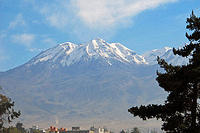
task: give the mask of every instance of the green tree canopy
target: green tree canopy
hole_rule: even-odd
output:
[[[12,120],[19,117],[20,115],[20,111],[16,112],[13,107],[14,107],[14,103],[15,102],[11,101],[11,99],[2,94],[0,94],[0,130],[2,130],[3,126],[5,123],[9,123],[13,121]],[[2,89],[1,86],[0,89]]]
[[[151,104],[146,106],[141,105],[140,107],[133,107],[127,110],[135,116],[138,116],[144,120],[148,119],[153,118],[161,119],[163,122],[162,129],[169,133],[200,133],[200,110],[199,106],[200,90],[200,18],[198,17],[192,12],[191,16],[187,20],[187,24],[186,28],[190,31],[191,34],[186,33],[186,36],[190,42],[180,49],[173,49],[174,54],[184,57],[189,57],[189,63],[185,65],[178,66],[174,66],[168,63],[163,59],[158,58],[158,65],[166,71],[163,73],[157,72],[157,76],[156,80],[163,89],[168,92],[168,96],[164,104],[160,105],[155,104]]]
[[[16,128],[20,131],[22,132],[20,133],[25,133],[25,128],[23,127],[23,123],[19,122],[16,123]]]

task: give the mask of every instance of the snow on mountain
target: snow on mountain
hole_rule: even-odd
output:
[[[173,54],[173,49],[169,47],[165,47],[161,49],[155,49],[151,51],[144,53],[143,56],[150,66],[151,65],[157,64],[157,56],[159,56],[161,58],[166,60],[166,62],[168,62],[170,64],[177,65],[186,64],[188,63],[188,59],[180,56],[176,55]]]
[[[125,64],[138,64],[153,65],[157,64],[157,56],[164,59],[169,63],[175,65],[185,64],[188,63],[188,59],[173,54],[173,50],[169,47],[165,47],[161,49],[157,49],[147,52],[142,55],[139,55],[135,52],[131,50],[119,43],[108,43],[105,41],[101,39],[96,39],[89,42],[81,44],[76,44],[69,42],[64,43],[60,44],[41,53],[26,64],[28,66],[35,65],[39,63],[44,63],[46,62],[58,65],[67,66],[81,62],[95,61],[99,61],[107,63],[108,65],[112,65],[115,62],[119,62]]]
[[[121,44],[119,43],[108,43],[101,39],[96,39],[86,43],[77,45],[69,42],[57,45],[56,47],[49,49],[41,53],[30,61],[27,65],[33,65],[44,62],[50,62],[60,64],[63,66],[68,66],[76,63],[82,61],[87,61],[93,59],[97,60],[98,59],[104,60],[104,61],[110,65],[112,65],[112,61],[113,62],[117,61],[122,63],[139,64],[147,64],[144,59],[144,57],[137,54],[133,51],[127,48]]]

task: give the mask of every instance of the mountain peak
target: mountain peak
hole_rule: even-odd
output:
[[[91,40],[92,41],[103,42],[107,42],[101,38],[98,37]]]
[[[97,61],[104,62],[110,65],[117,62],[128,64],[147,64],[142,56],[138,55],[133,51],[129,49],[123,45],[119,43],[108,43],[102,39],[100,38],[96,38],[86,43],[80,44],[79,45],[69,42],[62,43],[41,53],[30,61],[27,65],[34,65],[40,63],[47,63],[60,64],[63,66],[69,66],[76,63],[81,62],[86,62],[94,60]]]
[[[170,47],[164,47],[165,51],[166,49],[167,51],[173,49]]]

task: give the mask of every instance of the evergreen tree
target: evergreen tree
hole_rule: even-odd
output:
[[[161,119],[163,122],[162,129],[169,133],[200,133],[200,108],[199,104],[200,94],[200,17],[195,16],[193,12],[186,22],[187,24],[186,28],[190,31],[191,34],[186,33],[186,37],[187,37],[190,43],[186,45],[181,49],[173,49],[174,54],[184,57],[189,57],[189,63],[185,65],[178,66],[174,66],[168,63],[163,59],[158,58],[158,65],[166,71],[163,73],[157,72],[157,76],[156,80],[163,89],[168,92],[168,97],[164,104],[161,105],[153,104],[145,106],[141,105],[140,107],[133,107],[127,110],[135,116],[138,116],[144,120],[148,119],[153,118]]]

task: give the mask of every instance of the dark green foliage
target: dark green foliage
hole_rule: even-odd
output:
[[[136,127],[132,129],[131,132],[132,133],[140,133],[140,130]]]
[[[3,128],[3,132],[1,133],[27,133],[23,127],[23,124],[22,123],[18,123],[17,122],[16,127],[12,127],[12,126],[7,128]],[[36,132],[39,133],[41,132]],[[34,132],[33,131],[33,133],[34,133]]]
[[[125,133],[125,131],[123,129],[119,132],[121,133]]]
[[[2,133],[23,133],[15,127],[10,127],[8,128],[4,128]]]
[[[40,130],[36,129],[32,129],[31,132],[34,133],[40,133]]]
[[[23,123],[17,122],[16,127],[21,133],[25,133],[25,128],[23,127]]]
[[[135,116],[138,116],[144,120],[148,119],[153,118],[161,119],[163,122],[162,129],[169,133],[200,133],[200,110],[198,101],[200,97],[200,18],[194,15],[193,11],[191,15],[187,20],[187,29],[191,31],[191,36],[186,32],[186,36],[190,42],[187,46],[186,44],[182,49],[173,49],[174,54],[184,57],[190,57],[188,65],[176,66],[169,64],[164,60],[158,57],[158,63],[165,71],[165,73],[156,72],[158,76],[156,79],[162,88],[169,93],[167,99],[163,105],[153,105],[155,104],[150,105],[137,107],[133,107],[127,110]]]
[[[3,126],[5,123],[9,123],[13,121],[12,120],[19,117],[20,116],[20,112],[19,111],[17,112],[13,109],[14,105],[14,102],[11,101],[11,99],[2,94],[0,94],[0,131],[2,130]],[[1,86],[0,88],[1,90]]]

